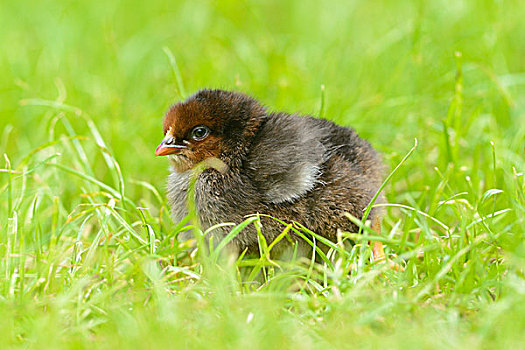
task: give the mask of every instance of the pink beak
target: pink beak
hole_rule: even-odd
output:
[[[177,154],[181,152],[181,150],[186,148],[187,147],[183,145],[169,144],[166,143],[167,139],[166,137],[160,144],[159,144],[155,151],[155,156],[163,156],[173,154]]]

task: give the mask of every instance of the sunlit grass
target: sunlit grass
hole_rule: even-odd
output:
[[[525,180],[525,74],[524,7],[519,1],[411,2],[220,2],[91,2],[19,1],[3,4],[0,19],[5,29],[0,32],[0,265],[0,347],[58,348],[174,347],[311,348],[315,347],[396,348],[518,348],[525,342],[522,330],[525,325]],[[172,224],[164,192],[169,165],[152,154],[161,137],[161,117],[170,104],[204,86],[241,90],[256,96],[272,110],[315,114],[354,128],[381,152],[391,175],[384,190],[387,200],[381,237],[357,220],[363,234],[341,231],[339,242],[329,242],[294,222],[287,223],[281,239],[292,231],[314,244],[325,243],[331,248],[327,254],[277,261],[271,255],[272,243],[260,238],[260,256],[243,256],[234,261],[221,254],[225,242],[206,246],[194,219]],[[383,241],[390,264],[372,262],[370,242]],[[260,217],[254,214],[241,223],[231,223],[231,237],[248,225],[261,226]],[[195,232],[198,239],[179,243],[178,234],[186,229]]]

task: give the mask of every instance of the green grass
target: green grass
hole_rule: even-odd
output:
[[[267,1],[182,1],[178,2],[32,1],[3,1],[0,15],[0,118],[0,312],[0,348],[176,348],[428,348],[521,348],[525,342],[525,178],[525,59],[525,4],[521,1]],[[363,229],[369,240],[384,240],[387,256],[405,268],[396,272],[386,265],[370,263],[370,247],[355,234],[356,246],[343,251],[337,244],[325,263],[272,261],[261,241],[262,257],[222,262],[218,254],[191,253],[176,237],[185,225],[170,222],[164,189],[169,166],[165,160],[152,155],[162,136],[161,117],[170,104],[204,86],[242,90],[257,97],[272,109],[321,115],[343,125],[352,126],[381,152],[390,170],[395,168],[418,140],[417,148],[392,176],[384,191],[388,202],[381,238]],[[258,225],[257,216],[246,224]],[[289,230],[302,230],[291,224]]]

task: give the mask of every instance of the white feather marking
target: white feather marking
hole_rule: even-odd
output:
[[[276,204],[289,201],[292,201],[300,197],[309,191],[313,189],[318,182],[318,178],[320,174],[320,169],[317,165],[309,164],[302,167],[297,171],[295,172],[295,176],[280,184],[276,184],[272,190],[268,191],[267,196],[269,201]]]

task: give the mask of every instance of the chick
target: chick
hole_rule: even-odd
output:
[[[164,118],[163,129],[165,137],[155,151],[156,156],[169,155],[173,169],[168,180],[168,196],[173,222],[178,223],[188,214],[187,197],[193,169],[201,162],[215,159],[220,166],[208,167],[198,175],[195,185],[195,203],[202,228],[206,229],[218,223],[229,222],[240,223],[248,215],[256,213],[266,214],[286,222],[298,222],[314,232],[332,241],[337,241],[337,229],[357,233],[357,227],[343,214],[347,212],[358,218],[362,218],[364,210],[380,186],[382,173],[381,159],[368,142],[360,138],[354,130],[337,125],[327,120],[293,114],[268,112],[258,101],[242,93],[219,90],[201,90],[186,100],[171,107]],[[235,237],[231,244],[235,251],[258,252],[258,240],[256,231],[251,226]],[[269,245],[282,231],[284,226],[278,221],[262,216],[262,232]],[[225,229],[213,230],[214,243],[229,232]],[[374,208],[369,218],[377,222],[380,214]],[[291,241],[301,244],[301,239],[292,234]]]

